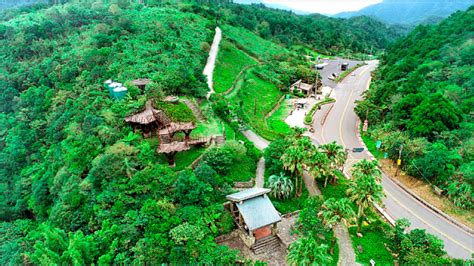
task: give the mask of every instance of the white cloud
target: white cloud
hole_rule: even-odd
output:
[[[293,9],[312,13],[331,14],[335,14],[340,12],[349,11],[356,11],[361,9],[367,6],[382,2],[382,0],[262,0],[263,3],[270,3],[283,5],[289,7]]]

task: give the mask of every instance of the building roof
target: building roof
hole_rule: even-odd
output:
[[[270,192],[272,190],[265,188],[259,188],[256,187],[249,189],[236,193],[229,195],[226,196],[227,199],[233,201],[242,201],[259,196],[263,195]]]
[[[170,120],[169,119],[163,111],[154,109],[152,106],[151,100],[147,101],[145,110],[139,113],[129,116],[125,118],[125,121],[131,123],[144,124],[144,125],[152,123],[156,121],[157,121],[162,124],[166,125],[170,124]]]
[[[251,198],[240,203],[236,203],[238,209],[243,218],[245,223],[250,231],[269,225],[279,222],[281,218],[279,214],[274,207],[270,200],[265,194],[259,196]]]
[[[156,151],[159,153],[168,153],[185,151],[190,149],[190,146],[185,142],[175,142],[177,141],[170,143],[164,143],[160,144]]]
[[[142,86],[146,85],[152,81],[149,79],[141,78],[139,79],[133,80],[132,82],[133,84],[138,86]]]
[[[291,87],[291,91],[292,90],[296,88],[306,91],[309,91],[313,89],[314,88],[314,84],[309,84],[305,83],[300,80],[296,81]]]
[[[192,130],[196,128],[196,125],[193,123],[195,122],[172,122],[165,128],[160,130],[159,134],[162,135],[168,134],[172,134],[176,132]]]

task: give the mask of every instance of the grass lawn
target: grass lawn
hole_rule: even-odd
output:
[[[247,124],[255,130],[257,134],[267,139],[272,140],[282,136],[276,132],[271,130],[267,127],[264,119],[266,114],[272,110],[280,98],[283,94],[275,85],[259,78],[254,73],[250,72],[246,77],[246,81],[243,86],[234,97],[231,98],[236,104],[241,106],[241,110],[243,114],[243,117]]]
[[[238,28],[227,25],[222,26],[223,35],[234,41],[239,49],[242,49],[248,53],[254,55],[260,59],[267,60],[276,55],[290,52],[287,49],[273,42],[264,39],[252,32],[242,28]]]
[[[361,234],[364,236],[360,238],[356,235],[357,228],[353,227],[349,229],[352,241],[352,244],[356,253],[356,261],[361,264],[366,265],[370,265],[370,260],[373,259],[376,263],[376,265],[393,265],[394,258],[392,256],[385,247],[384,244],[389,242],[379,225],[378,227],[376,222],[361,229]],[[362,246],[362,252],[363,253],[359,252],[358,246]]]
[[[382,159],[383,157],[383,152],[379,151],[376,147],[376,141],[372,139],[366,134],[361,131],[361,136],[363,140],[363,141],[367,147],[368,150],[378,159]]]
[[[229,174],[225,175],[227,179],[233,182],[244,182],[249,181],[256,176],[256,171],[257,163],[252,160],[252,159],[248,157],[244,157],[241,161],[238,161],[234,163],[231,167]]]
[[[267,124],[269,129],[284,135],[290,134],[292,130],[291,129],[289,125],[284,121],[289,114],[289,113],[291,109],[288,105],[286,100],[284,100],[281,104],[280,108],[271,116],[267,119]]]
[[[215,69],[213,75],[214,88],[216,93],[220,93],[224,92],[230,88],[232,84],[239,74],[245,67],[259,63],[245,53],[238,49],[231,43],[227,41],[224,41],[219,51]]]
[[[179,171],[184,169],[192,164],[205,150],[204,148],[200,148],[192,147],[190,150],[177,153],[175,158],[175,162],[176,166],[173,170]],[[163,164],[167,164],[167,160],[165,156],[161,153],[158,157],[158,161]]]

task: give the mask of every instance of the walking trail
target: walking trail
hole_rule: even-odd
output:
[[[222,33],[220,28],[216,27],[215,31],[215,35],[210,49],[209,54],[206,65],[203,71],[203,74],[207,76],[207,80],[208,86],[210,90],[205,98],[209,99],[210,95],[214,93],[213,84],[213,73],[218,52],[220,42],[222,38]]]
[[[338,240],[339,248],[339,258],[338,265],[360,265],[356,263],[356,256],[353,248],[352,243],[347,227],[343,225],[337,225],[334,229],[334,233]],[[258,149],[263,150],[269,145],[269,142],[250,130],[242,131],[242,132]],[[321,195],[321,192],[318,187],[313,177],[308,173],[304,170],[303,177],[304,183],[308,190],[310,196],[314,196]],[[264,181],[265,162],[263,156],[259,161],[257,167],[256,174],[256,178],[255,187],[263,187]]]

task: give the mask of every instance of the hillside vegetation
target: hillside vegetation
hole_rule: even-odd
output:
[[[290,13],[268,10],[255,6],[242,8],[236,5],[209,6],[189,3],[172,4],[148,0],[146,6],[129,1],[70,1],[63,5],[44,5],[8,10],[0,16],[0,86],[3,90],[0,96],[0,228],[0,265],[32,264],[39,265],[68,264],[207,264],[225,265],[234,264],[238,259],[236,252],[215,243],[214,238],[233,230],[233,220],[223,208],[224,195],[229,194],[234,181],[250,179],[260,154],[251,143],[228,141],[224,146],[205,149],[192,149],[177,156],[176,168],[169,168],[163,157],[155,153],[159,141],[155,138],[145,139],[124,122],[125,117],[142,109],[147,100],[155,99],[155,104],[176,121],[196,121],[186,104],[172,105],[159,101],[168,94],[202,99],[208,91],[203,72],[217,21],[223,30],[233,56],[241,57],[240,66],[228,70],[227,80],[255,58],[262,63],[244,74],[239,89],[227,96],[219,95],[210,99],[220,117],[234,124],[235,118],[256,128],[264,124],[264,115],[270,111],[291,83],[300,78],[310,81],[314,77],[305,59],[287,48],[292,42],[323,51],[330,49],[359,52],[369,45],[382,49],[392,37],[382,25],[369,20],[367,28],[380,30],[381,39],[365,34],[363,25],[351,26],[351,22],[323,17],[299,18]],[[130,89],[124,100],[112,100],[103,83],[107,78],[121,82]],[[243,140],[236,128],[223,123],[208,109],[213,124],[199,125],[203,133],[208,126],[225,128],[230,139]],[[143,92],[129,82],[138,78],[148,78],[152,81]],[[289,42],[292,33],[277,23],[288,23],[298,37]],[[188,166],[201,154],[203,159],[193,169]],[[255,98],[265,95],[264,103],[255,103]],[[280,137],[270,130],[268,138]]]
[[[402,156],[402,165],[407,172],[439,187],[453,200],[456,205],[468,209],[472,209],[472,186],[474,179],[473,149],[474,145],[473,133],[474,125],[472,115],[474,108],[474,71],[472,67],[474,60],[473,34],[474,30],[474,9],[472,6],[468,11],[456,13],[436,26],[419,26],[406,37],[400,40],[387,50],[364,101],[360,102],[356,109],[361,119],[365,119],[365,114],[368,109],[369,125],[372,125],[371,134],[373,138],[382,140],[382,148],[393,159],[398,158],[399,145],[404,145]]]

